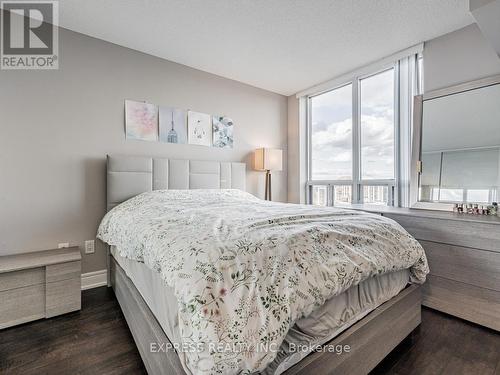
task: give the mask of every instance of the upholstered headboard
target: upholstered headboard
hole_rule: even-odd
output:
[[[246,164],[233,162],[202,161],[130,156],[107,155],[107,210],[132,197],[144,192],[163,189],[227,189],[232,188],[245,190],[246,184]]]

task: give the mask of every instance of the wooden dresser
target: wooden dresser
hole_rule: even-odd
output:
[[[418,240],[425,249],[431,272],[423,288],[423,305],[476,323],[500,331],[500,218],[493,216],[467,215],[445,212],[366,205],[352,205],[348,208],[380,214],[396,221]]]
[[[81,255],[78,247],[68,248],[5,256],[0,257],[0,329],[38,319],[50,317],[81,309]]]

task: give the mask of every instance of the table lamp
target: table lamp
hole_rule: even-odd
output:
[[[255,170],[266,171],[265,199],[271,201],[271,171],[282,171],[282,150],[280,149],[260,148],[255,151]]]

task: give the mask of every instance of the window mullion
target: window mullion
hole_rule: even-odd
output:
[[[360,108],[359,77],[355,77],[352,83],[352,96],[353,100],[352,105],[352,132],[353,140],[352,138],[353,155],[352,166],[353,170],[352,172],[353,176],[352,197],[353,203],[362,203],[361,200],[360,175],[361,177],[360,169],[361,167],[360,162],[361,158],[360,149]]]
[[[400,63],[396,63],[394,67],[394,115],[393,119],[394,129],[394,168],[395,185],[392,191],[392,196],[389,200],[388,205],[397,206],[401,206],[401,176],[402,166],[401,137],[401,117],[400,110],[401,106],[400,83]]]
[[[312,102],[310,96],[307,100],[306,113],[306,172],[307,180],[310,181],[312,180]]]

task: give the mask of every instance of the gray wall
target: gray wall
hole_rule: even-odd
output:
[[[500,74],[500,59],[485,37],[484,37],[476,24],[473,24],[469,26],[426,42],[424,49],[424,88],[426,92],[493,75]]]
[[[170,62],[76,33],[60,29],[60,69],[56,71],[0,71],[0,255],[53,248],[60,242],[68,242],[82,247],[84,241],[95,237],[98,225],[105,212],[105,154],[112,153],[232,161],[246,161],[248,173],[247,183],[249,191],[262,197],[264,192],[264,178],[263,173],[252,171],[252,153],[255,148],[264,146],[284,149],[284,171],[273,175],[273,199],[287,201],[286,149],[287,139],[287,98],[279,95]],[[124,134],[124,99],[146,100],[152,103],[230,116],[235,122],[235,149],[225,150],[198,146],[165,144],[154,142],[126,141]],[[83,255],[83,273],[105,268],[105,255],[101,245],[93,255]]]
[[[306,128],[299,125],[306,120],[301,121],[300,116],[305,116],[305,101],[297,99],[295,95],[288,97],[288,201],[292,203],[300,203],[304,204],[306,201],[306,192],[305,185],[307,181],[306,168],[306,154],[307,150],[306,139]]]

